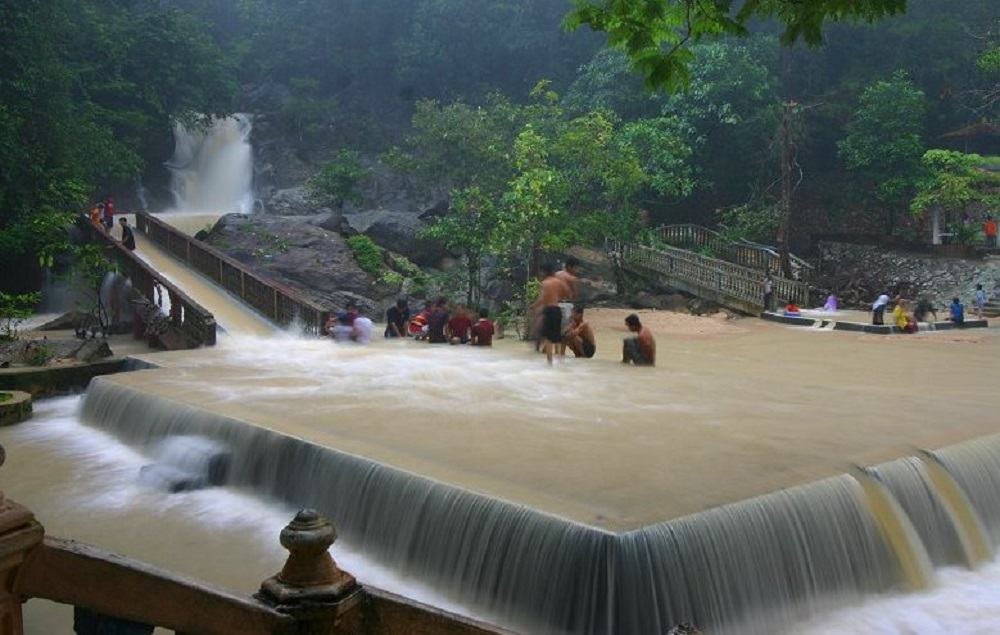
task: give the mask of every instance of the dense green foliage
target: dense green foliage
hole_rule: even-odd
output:
[[[39,257],[47,264],[62,245],[68,214],[83,207],[90,197],[104,194],[123,183],[131,183],[141,175],[144,164],[163,161],[170,146],[172,116],[191,120],[195,113],[229,112],[234,105],[235,85],[232,70],[220,48],[192,16],[162,3],[91,0],[3,0],[0,4],[0,136],[0,266],[13,268]]]
[[[430,232],[471,265],[466,273],[471,294],[478,290],[486,261],[523,269],[539,250],[627,235],[643,223],[690,221],[724,225],[728,234],[772,242],[786,223],[793,239],[815,230],[898,231],[900,217],[946,203],[951,173],[924,153],[935,148],[994,155],[995,140],[966,131],[971,126],[989,130],[1000,117],[1000,28],[993,3],[983,0],[754,0],[367,0],[0,0],[0,258],[4,271],[30,263],[48,264],[64,249],[67,216],[99,195],[132,191],[137,178],[155,179],[171,150],[172,120],[198,121],[198,114],[253,112],[256,130],[305,165],[312,193],[325,206],[360,201],[368,170],[402,172],[425,199],[449,197],[450,211]],[[780,161],[783,152],[794,168],[789,215],[782,205]],[[790,112],[794,134],[782,140],[778,126]],[[981,215],[989,199],[969,200],[969,211]],[[30,284],[29,277],[4,277],[3,285]]]
[[[695,59],[690,45],[709,37],[721,35],[747,35],[750,21],[773,18],[783,26],[781,37],[784,43],[792,44],[801,39],[812,45],[821,44],[824,25],[828,22],[853,19],[871,22],[904,11],[907,0],[750,0],[743,2],[720,0],[705,2],[698,0],[573,0],[575,8],[566,21],[572,28],[585,24],[596,30],[607,32],[610,46],[623,50],[631,60],[633,68],[643,75],[650,86],[674,89],[684,86],[691,78],[689,69]]]
[[[17,326],[30,316],[41,299],[38,292],[22,294],[10,294],[0,291],[0,342],[16,340],[18,336]]]

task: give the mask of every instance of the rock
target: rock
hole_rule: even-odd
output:
[[[334,309],[342,308],[348,301],[356,301],[365,312],[373,312],[380,297],[374,280],[356,264],[351,250],[341,235],[300,219],[259,214],[250,216],[237,214],[231,214],[221,218],[205,241],[275,281],[292,287],[319,304]]]
[[[700,298],[693,298],[686,304],[691,314],[700,316],[713,314],[719,311],[718,305],[714,302]]]
[[[90,323],[90,315],[79,311],[74,310],[66,313],[40,326],[35,330],[42,331],[65,330],[74,330],[84,324]]]
[[[681,293],[673,293],[663,296],[663,308],[670,311],[687,313],[689,298]]]
[[[380,246],[405,256],[417,264],[423,266],[437,266],[447,253],[438,242],[420,237],[420,233],[429,225],[413,213],[378,209],[346,215],[352,229],[369,236]]]
[[[73,357],[79,361],[87,363],[113,356],[112,352],[106,340],[91,339],[86,341],[73,353]]]
[[[632,306],[639,309],[658,309],[662,308],[663,296],[662,296],[645,291],[641,291],[635,295],[632,302]]]
[[[315,214],[320,207],[313,201],[304,185],[285,189],[277,190],[264,205],[266,212],[282,216],[294,216]]]
[[[315,221],[310,221],[315,225],[328,231],[339,233],[343,235],[351,235],[356,233],[342,212],[323,208],[323,215],[318,217]]]
[[[4,397],[0,401],[0,426],[6,426],[20,423],[32,417],[32,397],[29,393],[18,391],[0,391],[0,396]],[[0,465],[4,460],[0,458]]]

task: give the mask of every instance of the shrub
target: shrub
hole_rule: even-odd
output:
[[[40,300],[40,294],[36,292],[24,294],[8,294],[0,291],[0,340],[12,341],[18,338],[17,326],[32,314],[33,308]]]
[[[357,263],[362,270],[376,278],[380,277],[384,268],[384,250],[371,239],[367,236],[359,234],[348,238],[346,242],[351,250]]]

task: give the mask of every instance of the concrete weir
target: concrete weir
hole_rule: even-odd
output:
[[[632,420],[615,420],[616,397],[637,381],[657,381],[654,375],[610,374],[603,368],[566,365],[562,375],[537,369],[537,361],[488,353],[472,362],[481,380],[471,401],[457,400],[447,387],[475,380],[456,362],[463,353],[445,348],[413,353],[404,348],[322,349],[323,366],[297,339],[278,345],[287,361],[278,374],[251,362],[253,347],[207,352],[196,358],[173,353],[156,356],[162,367],[95,379],[84,400],[83,420],[136,447],[152,447],[167,436],[201,436],[230,449],[229,483],[302,506],[315,507],[334,521],[347,543],[404,575],[421,581],[471,607],[484,618],[525,632],[586,633],[664,632],[678,623],[694,623],[712,632],[767,633],[819,608],[855,601],[865,594],[899,588],[918,588],[930,565],[973,564],[1000,538],[1000,440],[971,441],[936,453],[932,469],[897,440],[902,433],[924,447],[939,447],[994,431],[989,423],[923,437],[890,418],[860,420],[857,427],[801,424],[819,441],[759,446],[760,440],[787,435],[787,421],[772,413],[760,419],[728,413],[745,407],[737,385],[716,400],[723,412],[708,413],[676,403],[667,412],[651,402],[636,404]],[[593,399],[577,411],[548,388],[596,378]],[[845,474],[850,460],[879,466],[860,479]],[[819,447],[837,447],[837,456],[819,454]],[[746,403],[760,404],[759,395],[751,389]],[[674,388],[683,391],[686,379],[677,375]],[[860,388],[854,407],[866,407]],[[723,430],[715,422],[720,415],[730,422]],[[397,384],[416,394],[396,393]]]

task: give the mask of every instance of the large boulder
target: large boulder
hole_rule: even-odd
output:
[[[345,215],[350,226],[356,232],[366,234],[380,246],[405,256],[417,264],[423,266],[437,266],[447,253],[437,241],[421,238],[421,232],[429,226],[415,213],[377,209]]]
[[[207,242],[273,280],[298,290],[304,295],[323,306],[338,308],[350,301],[358,302],[362,310],[373,311],[376,305],[375,281],[357,265],[350,247],[339,233],[325,229],[299,218],[294,219],[267,215],[249,215],[231,214],[221,218],[207,238]]]
[[[283,216],[297,216],[314,214],[318,212],[321,206],[317,205],[311,198],[304,185],[290,188],[277,190],[265,203],[265,210],[272,214]]]

